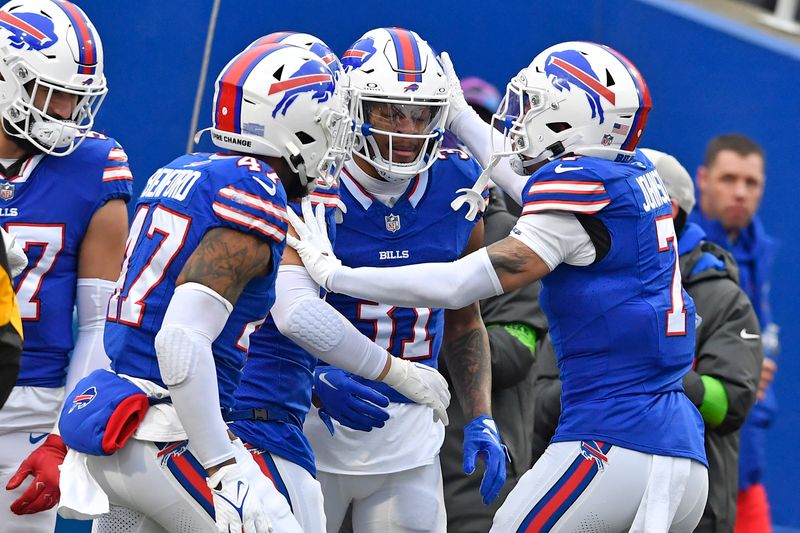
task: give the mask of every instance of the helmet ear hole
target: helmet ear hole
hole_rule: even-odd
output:
[[[296,131],[295,135],[301,143],[305,145],[314,143],[316,141],[315,140],[312,136],[307,133],[303,131]]]
[[[606,71],[606,87],[610,87],[616,84],[611,74],[607,68]]]
[[[284,65],[282,65],[273,73],[273,77],[278,80],[281,80],[283,72]]]
[[[564,122],[552,122],[545,124],[549,129],[555,133],[561,132],[571,128],[571,124]]]

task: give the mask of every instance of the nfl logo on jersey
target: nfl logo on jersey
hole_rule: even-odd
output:
[[[385,225],[387,230],[393,233],[399,230],[401,226],[400,221],[400,216],[395,214],[385,215]]]
[[[7,183],[0,185],[0,198],[7,201],[12,199],[14,196],[15,186],[11,183]]]

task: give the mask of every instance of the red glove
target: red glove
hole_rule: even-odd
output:
[[[59,484],[60,474],[59,467],[62,463],[67,452],[67,448],[59,435],[51,434],[46,439],[43,444],[31,453],[22,463],[14,475],[7,484],[6,489],[11,490],[17,489],[29,475],[34,475],[33,481],[21,496],[11,504],[10,508],[16,515],[32,514],[52,508],[58,503],[60,496]]]

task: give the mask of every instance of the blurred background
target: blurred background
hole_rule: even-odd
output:
[[[800,404],[795,380],[800,379],[800,329],[794,305],[800,301],[797,278],[800,250],[793,241],[800,226],[795,203],[800,201],[800,149],[797,145],[797,130],[800,123],[800,39],[796,33],[797,0],[509,0],[493,3],[484,0],[379,2],[216,0],[140,0],[134,1],[74,0],[87,12],[103,38],[110,93],[100,113],[97,130],[115,137],[126,148],[134,174],[136,194],[154,170],[187,150],[198,91],[200,95],[197,128],[210,126],[214,78],[229,59],[257,37],[279,30],[307,32],[324,39],[339,55],[366,30],[382,26],[402,26],[416,31],[438,51],[449,51],[460,76],[480,76],[501,87],[545,47],[566,40],[589,40],[611,45],[635,63],[649,85],[654,105],[641,145],[674,154],[692,174],[701,162],[706,143],[715,134],[740,131],[760,143],[766,151],[767,186],[760,214],[768,231],[781,241],[773,276],[774,317],[780,325],[783,348],[775,388],[781,409],[769,435],[767,485],[776,532],[800,531],[800,512],[794,481],[800,479],[800,456],[796,448],[800,424]],[[86,524],[61,522],[58,531],[87,531]],[[207,59],[207,78],[201,75]]]

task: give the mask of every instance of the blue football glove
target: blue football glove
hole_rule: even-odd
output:
[[[382,428],[390,416],[382,407],[389,406],[389,399],[384,395],[370,387],[355,381],[348,372],[331,366],[318,366],[315,372],[314,391],[321,403],[320,416],[333,435],[333,426],[329,418],[337,420],[341,424],[352,429],[369,432],[375,427]]]
[[[506,480],[506,466],[507,452],[506,448],[502,443],[494,420],[487,416],[479,416],[472,420],[464,429],[463,468],[466,474],[470,475],[475,471],[477,456],[483,458],[486,466],[484,476],[481,483],[480,492],[484,504],[488,505],[498,496]]]

